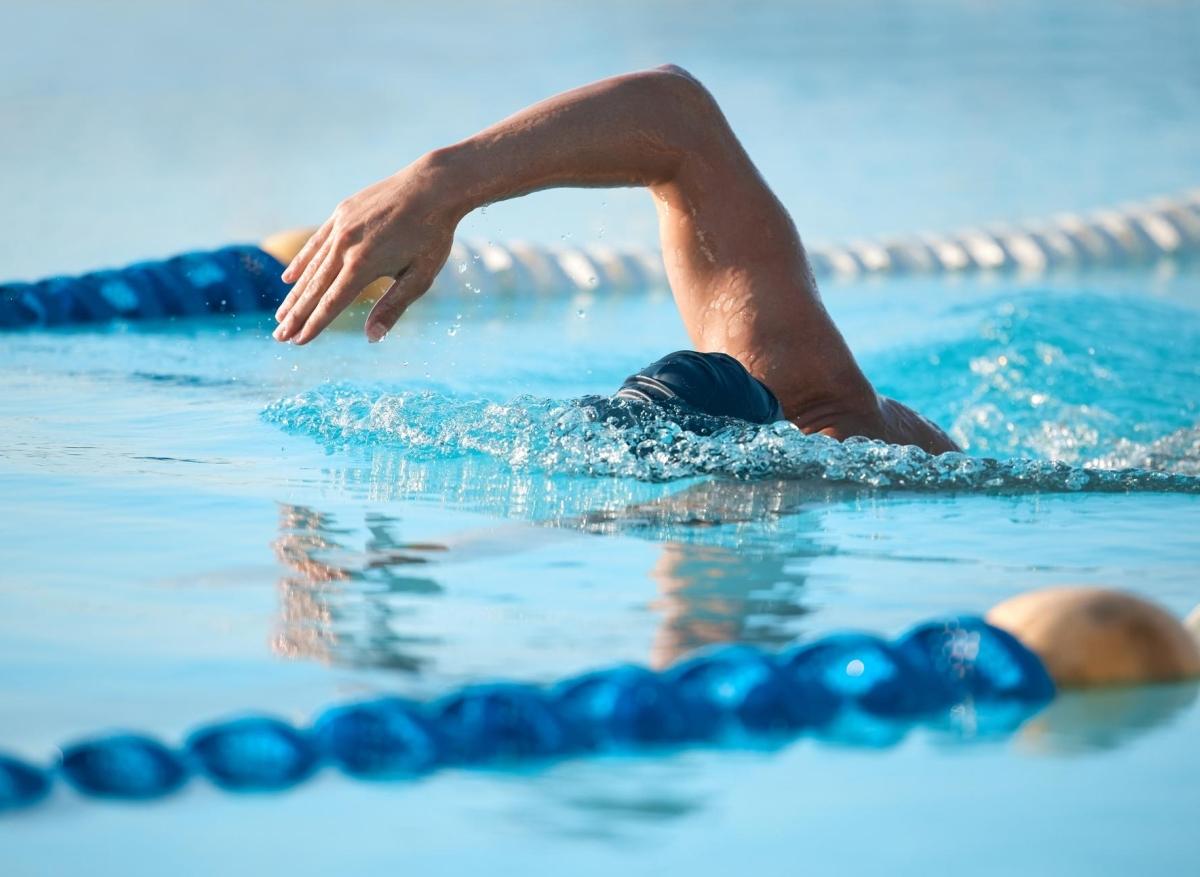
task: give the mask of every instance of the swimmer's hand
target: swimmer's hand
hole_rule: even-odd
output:
[[[373,281],[384,276],[395,278],[391,286],[376,302],[366,321],[367,339],[376,343],[390,330],[407,308],[427,291],[447,259],[461,213],[451,209],[446,199],[437,197],[433,179],[437,174],[428,156],[392,176],[366,188],[342,202],[288,265],[281,279],[295,285],[275,314],[278,325],[273,338],[303,345],[317,336]]]

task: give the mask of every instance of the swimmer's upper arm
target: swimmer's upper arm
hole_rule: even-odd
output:
[[[674,79],[674,99],[687,108],[691,129],[682,135],[687,147],[672,179],[649,187],[656,199],[663,256],[672,290],[693,343],[701,350],[726,352],[735,357],[777,394],[792,420],[801,410],[847,399],[870,410],[875,396],[822,304],[797,230],[785,207],[773,193],[738,140],[712,94],[682,67],[661,68]]]
[[[729,125],[715,98],[701,83],[681,68],[670,67],[679,83],[678,98],[689,107],[688,117],[696,130],[687,137],[688,147],[674,177],[666,184],[652,187],[659,205],[663,250],[668,269],[686,272],[688,281],[733,281],[736,275],[759,282],[766,280],[808,288],[809,278],[799,237],[789,215],[751,161]]]

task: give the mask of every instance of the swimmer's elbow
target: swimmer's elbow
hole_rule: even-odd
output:
[[[668,63],[655,67],[653,72],[663,74],[668,77],[681,79],[688,83],[693,87],[704,88],[698,79],[686,69],[679,65]]]
[[[647,75],[655,80],[656,84],[663,89],[667,98],[688,110],[713,110],[717,108],[715,99],[705,86],[691,73],[683,67],[673,64],[665,64],[651,70]]]
[[[715,98],[703,84],[687,70],[677,65],[667,64],[642,73],[647,88],[653,90],[655,105],[658,109],[659,122],[668,141],[683,154],[712,154],[715,150],[727,148],[731,137],[731,132]]]

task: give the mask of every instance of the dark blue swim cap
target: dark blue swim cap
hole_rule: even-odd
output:
[[[680,404],[697,412],[713,416],[734,418],[757,424],[765,424],[785,419],[782,406],[769,388],[750,374],[742,364],[727,354],[681,350],[667,355],[627,378],[617,393],[616,398],[656,404]]]

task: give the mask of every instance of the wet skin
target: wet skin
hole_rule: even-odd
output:
[[[662,252],[674,298],[695,350],[731,354],[776,394],[788,419],[806,433],[820,433],[840,439],[859,436],[918,446],[934,454],[959,449],[941,429],[904,405],[875,393],[822,303],[802,243],[788,213],[758,173],[710,93],[683,69],[671,66],[606,79],[542,101],[457,144],[427,153],[404,169],[344,200],[290,262],[282,278],[295,286],[277,312],[276,340],[305,344],[317,336],[377,277],[395,278],[367,317],[366,333],[371,342],[380,340],[413,302],[426,292],[448,257],[458,222],[480,206],[549,188],[641,186],[651,191],[658,213]]]

